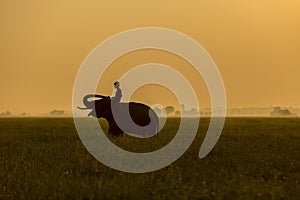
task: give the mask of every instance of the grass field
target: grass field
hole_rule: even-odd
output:
[[[203,159],[198,159],[198,153],[209,123],[209,118],[201,119],[197,137],[186,153],[170,166],[154,172],[142,174],[132,174],[117,171],[106,166],[99,162],[91,156],[82,144],[74,126],[73,119],[69,118],[0,118],[0,199],[300,199],[300,118],[227,118],[223,132],[217,144],[211,153]],[[178,119],[170,119],[158,137],[151,138],[142,140],[125,135],[117,138],[109,137],[113,142],[122,148],[137,152],[145,152],[157,149],[167,144],[173,137],[178,125]],[[107,124],[100,120],[103,127],[107,129]]]

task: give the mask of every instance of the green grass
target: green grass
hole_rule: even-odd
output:
[[[198,159],[198,153],[209,123],[209,118],[201,119],[197,137],[184,155],[171,165],[155,172],[140,174],[132,174],[117,171],[106,166],[99,162],[91,156],[82,144],[78,136],[72,119],[64,118],[0,118],[0,199],[300,199],[300,165],[299,161],[300,153],[300,118],[227,118],[223,132],[217,144],[211,153],[203,159]],[[117,145],[128,150],[138,152],[145,152],[158,149],[167,144],[172,138],[177,129],[178,119],[170,119],[158,137],[143,139],[134,138],[127,135],[118,138],[108,137]],[[100,121],[102,126],[107,130],[107,124]]]

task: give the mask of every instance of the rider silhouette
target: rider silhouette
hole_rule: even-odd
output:
[[[112,96],[112,101],[115,103],[119,103],[121,101],[122,95],[122,90],[120,88],[120,84],[117,80],[114,84],[114,86],[116,90],[115,96],[113,98]]]

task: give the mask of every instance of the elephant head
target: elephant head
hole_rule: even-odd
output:
[[[83,110],[92,109],[92,111],[87,115],[89,116],[97,118],[105,117],[107,109],[106,109],[109,105],[110,107],[110,101],[111,101],[109,96],[105,96],[96,94],[89,94],[83,97],[83,103],[85,107],[86,108],[76,107],[79,109]],[[95,99],[95,98],[101,98],[96,100]],[[93,98],[95,100],[89,100]]]

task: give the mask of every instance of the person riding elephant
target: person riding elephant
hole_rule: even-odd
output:
[[[112,97],[112,102],[115,103],[120,103],[122,96],[122,90],[120,88],[120,84],[117,80],[114,84],[114,88],[116,89],[116,92],[114,97]]]

